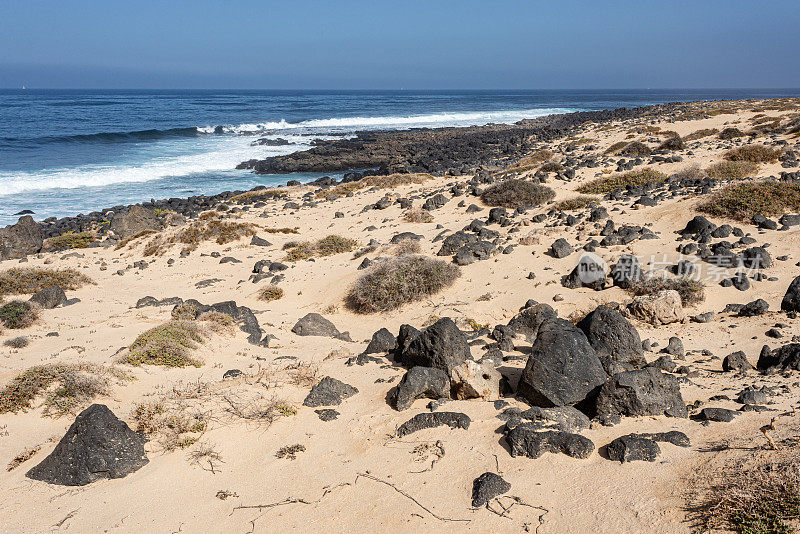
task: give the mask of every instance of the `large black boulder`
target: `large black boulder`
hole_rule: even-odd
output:
[[[577,325],[585,334],[589,343],[595,351],[606,372],[611,375],[621,371],[642,368],[647,364],[643,354],[642,343],[637,329],[617,311],[604,305],[600,305],[577,324]]]
[[[471,357],[471,353],[466,336],[455,324],[450,318],[445,317],[415,335],[412,340],[408,338],[415,333],[409,330],[405,335],[401,328],[401,333],[398,337],[398,352],[395,357],[398,362],[409,366],[431,367],[443,370],[450,376],[452,370]]]
[[[800,343],[791,343],[773,350],[765,345],[762,349],[756,367],[759,371],[774,372],[788,370],[800,370]]]
[[[291,331],[297,335],[302,336],[315,336],[336,338],[345,341],[351,341],[348,332],[340,332],[332,322],[317,313],[309,313],[303,317],[292,327]]]
[[[547,304],[535,304],[526,308],[521,311],[509,321],[508,326],[515,334],[520,334],[526,337],[529,342],[533,342],[537,337],[540,326],[550,320],[557,318],[557,313],[552,307]]]
[[[0,229],[0,260],[23,257],[40,252],[43,245],[43,234],[41,226],[29,215],[25,215],[19,219],[17,223]]]
[[[781,310],[788,312],[800,312],[800,275],[791,282],[781,303]]]
[[[397,436],[402,437],[424,429],[434,428],[440,426],[448,426],[453,429],[468,429],[471,422],[470,418],[466,414],[455,412],[435,412],[431,413],[422,413],[418,414],[398,427]]]
[[[393,395],[395,408],[400,411],[409,408],[417,398],[427,397],[433,399],[450,398],[450,377],[442,370],[428,367],[414,366],[403,377],[399,383]]]
[[[54,484],[73,486],[82,486],[103,478],[121,478],[136,471],[148,463],[144,448],[146,438],[130,429],[127,424],[116,417],[104,404],[93,404],[78,415],[73,423],[51,453],[40,463],[25,474],[29,478]]]
[[[525,368],[519,381],[518,394],[533,406],[550,407],[572,405],[580,402],[605,382],[607,376],[600,361],[583,332],[571,323],[561,319],[551,319],[540,326]]]
[[[591,440],[578,434],[560,431],[541,431],[534,425],[530,423],[523,423],[511,429],[506,436],[506,440],[509,445],[512,457],[522,456],[537,459],[547,452],[556,453],[562,453],[575,458],[585,459],[594,451],[594,445]]]
[[[67,302],[67,299],[63,289],[58,286],[54,285],[41,290],[30,297],[29,301],[36,304],[45,309],[52,309]]]
[[[397,341],[394,335],[387,328],[382,328],[375,332],[372,337],[370,342],[364,351],[364,354],[369,354],[391,352],[397,348]]]
[[[597,416],[607,416],[612,415],[637,417],[655,415],[664,415],[684,418],[688,416],[688,411],[682,397],[677,379],[673,376],[662,372],[652,367],[648,367],[643,369],[619,373],[610,378],[601,388],[595,401],[595,411]]]
[[[304,400],[303,404],[310,407],[329,406],[339,405],[344,400],[358,393],[358,389],[331,377],[326,376],[315,385]]]

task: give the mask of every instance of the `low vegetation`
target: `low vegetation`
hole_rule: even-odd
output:
[[[646,156],[651,154],[651,149],[645,144],[639,141],[634,141],[630,142],[624,141],[623,141],[612,144],[605,152],[605,154],[612,155],[637,156]]]
[[[12,348],[17,349],[26,348],[29,344],[29,339],[24,336],[19,336],[4,341],[2,345]]]
[[[428,223],[433,221],[433,217],[430,212],[424,209],[420,208],[411,208],[413,209],[406,210],[403,214],[403,219],[405,222],[416,223]]]
[[[420,241],[416,239],[407,238],[399,241],[393,246],[391,251],[393,255],[398,256],[409,254],[417,254],[421,252],[421,248]]]
[[[0,413],[15,413],[29,409],[37,397],[44,395],[44,414],[56,417],[70,413],[76,413],[98,396],[108,395],[113,380],[121,381],[131,379],[130,375],[119,369],[86,363],[80,364],[47,364],[31,367],[15,377],[0,392]]]
[[[258,291],[258,299],[267,302],[281,299],[284,295],[283,289],[275,285],[270,284],[262,288]]]
[[[676,290],[680,295],[683,306],[690,306],[702,302],[705,298],[705,289],[704,284],[700,281],[687,278],[670,278],[658,276],[651,276],[633,284],[629,287],[629,291],[637,296],[654,294],[664,290]]]
[[[641,169],[597,178],[586,183],[577,188],[577,192],[589,194],[606,194],[625,187],[640,187],[649,184],[659,184],[663,182],[667,179],[667,175],[661,172],[648,167]]]
[[[673,175],[676,178],[680,180],[693,180],[702,179],[708,177],[707,171],[701,169],[699,165],[693,164],[682,169]]]
[[[45,240],[44,245],[45,248],[54,248],[58,249],[65,248],[87,248],[95,239],[94,233],[88,232],[82,232],[78,233],[68,232],[59,236],[53,237]]]
[[[548,161],[553,158],[554,155],[552,151],[545,149],[541,149],[535,151],[528,156],[522,158],[512,165],[505,169],[505,172],[512,173],[510,172],[520,173],[535,169],[543,163]]]
[[[711,136],[719,132],[719,130],[715,128],[708,129],[700,129],[693,132],[683,137],[684,141],[693,141],[701,139],[707,137]]]
[[[580,196],[560,201],[555,204],[554,209],[565,211],[583,209],[597,202],[597,198],[590,196]]]
[[[762,145],[747,145],[727,151],[724,155],[724,158],[730,161],[745,161],[755,163],[772,163],[777,162],[782,153],[781,149],[775,149]]]
[[[727,127],[722,130],[718,135],[719,139],[724,140],[729,140],[742,137],[746,135],[743,131],[735,127]]]
[[[19,300],[12,300],[0,307],[0,323],[7,328],[12,329],[21,329],[29,327],[35,322],[38,317],[38,312],[36,307],[28,302]]]
[[[356,313],[368,313],[383,312],[399,308],[404,304],[420,300],[435,294],[453,284],[460,275],[460,269],[451,263],[440,260],[417,255],[406,255],[382,261],[372,267],[358,279],[347,295],[346,300],[347,307]]]
[[[233,221],[228,221],[212,218],[205,218],[191,223],[174,234],[168,236],[162,233],[155,236],[145,247],[143,251],[143,256],[161,255],[174,244],[184,244],[184,250],[195,250],[201,243],[211,241],[221,245],[228,244],[241,238],[255,235],[258,225]]]
[[[359,245],[356,240],[337,235],[330,235],[314,242],[290,242],[285,244],[283,248],[288,251],[286,261],[293,262],[308,259],[315,257],[323,257],[352,251]]]
[[[557,162],[552,161],[543,164],[539,167],[538,171],[544,173],[555,173],[563,171],[564,169],[563,165]]]
[[[394,174],[377,176],[368,176],[356,181],[341,184],[329,189],[324,189],[317,192],[316,196],[320,198],[327,198],[333,196],[345,196],[356,191],[363,189],[376,187],[382,189],[389,189],[405,185],[416,184],[421,184],[433,178],[431,175],[423,173],[415,173],[403,174],[398,173]]]
[[[52,286],[58,286],[65,290],[75,290],[87,284],[93,283],[91,279],[74,269],[68,268],[59,270],[38,268],[12,268],[0,273],[0,296],[12,294],[33,294]]]
[[[556,193],[550,188],[540,184],[517,179],[509,179],[491,186],[482,192],[481,199],[486,205],[510,208],[527,207],[535,207],[553,199]]]
[[[270,199],[286,195],[286,191],[279,189],[260,189],[258,190],[248,191],[234,196],[230,198],[230,202],[235,203],[242,203],[266,199]]]
[[[788,212],[796,213],[800,211],[800,183],[770,181],[766,180],[757,182],[743,182],[730,185],[712,194],[710,198],[698,206],[699,211],[715,216],[744,221],[749,221],[754,215],[759,214],[766,216],[779,216]]]
[[[704,170],[709,178],[721,180],[738,180],[753,176],[759,171],[759,164],[748,161],[723,161],[711,165]]]

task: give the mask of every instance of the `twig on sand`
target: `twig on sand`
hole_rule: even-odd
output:
[[[78,508],[68,513],[65,517],[55,524],[54,523],[53,528],[59,528],[67,521],[75,515],[76,513],[80,508]]]
[[[540,506],[528,504],[519,497],[510,495],[503,495],[495,498],[494,501],[502,508],[502,512],[499,512],[490,506],[491,501],[486,503],[486,508],[493,513],[501,517],[510,519],[507,515],[515,505],[525,506],[542,512],[538,517],[538,524],[535,531],[538,534],[540,528],[544,523],[544,518],[549,512],[549,510]],[[511,504],[505,506],[500,499],[505,498],[512,500]]]
[[[412,496],[392,483],[374,476],[368,473],[358,473],[354,483],[357,483],[358,479],[362,477],[377,481],[390,487],[416,504],[435,518],[441,521],[456,522],[470,522],[472,519],[463,519],[440,516],[422,504]]]
[[[768,442],[772,450],[777,450],[777,446],[774,440],[769,433],[770,431],[774,431],[775,427],[774,425],[777,421],[779,419],[786,416],[791,416],[795,414],[794,407],[791,412],[786,412],[776,416],[771,419],[770,423],[760,428],[760,430],[764,435]]]

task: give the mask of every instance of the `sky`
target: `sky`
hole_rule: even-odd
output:
[[[800,88],[800,0],[628,0],[527,0],[406,0],[159,0],[0,0],[0,88],[63,88],[362,89],[769,88]]]

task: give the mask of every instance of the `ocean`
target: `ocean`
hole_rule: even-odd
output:
[[[18,211],[31,210],[37,220],[86,213],[107,207],[156,199],[218,193],[227,190],[246,190],[259,185],[279,185],[291,179],[310,181],[324,174],[258,175],[234,168],[241,161],[309,149],[314,139],[328,139],[361,131],[508,123],[555,113],[637,106],[676,101],[798,96],[800,90],[742,90],[398,91],[256,91],[50,90],[0,90],[0,225],[16,222]],[[253,145],[255,139],[285,139],[289,144],[279,146]]]

